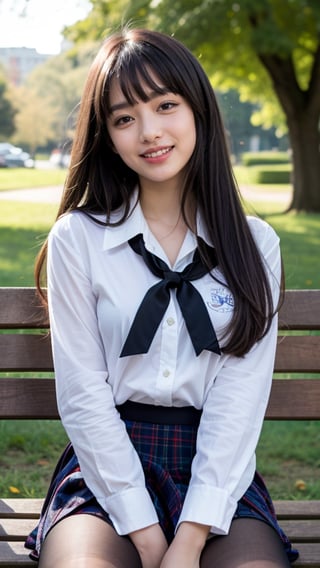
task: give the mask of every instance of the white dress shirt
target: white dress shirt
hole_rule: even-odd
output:
[[[197,451],[192,464],[192,475],[179,522],[192,521],[212,526],[211,533],[227,534],[237,503],[252,481],[255,469],[255,452],[271,387],[277,332],[277,316],[267,335],[242,358],[205,351],[196,356],[173,290],[168,308],[147,354],[118,358],[138,308],[147,290],[159,280],[148,269],[140,256],[133,252],[127,240],[142,232],[146,247],[169,264],[165,253],[151,232],[138,203],[124,224],[111,227],[100,226],[80,211],[69,213],[56,222],[49,236],[48,263],[48,290],[52,340],[59,412],[64,426],[76,452],[85,481],[104,510],[108,512],[118,533],[123,535],[158,522],[156,511],[146,488],[142,466],[115,406],[128,400],[166,406],[192,405],[203,410],[197,438]],[[227,287],[217,282],[209,274],[192,282],[204,300],[221,345],[221,335],[232,314],[233,300]],[[278,300],[281,265],[278,237],[269,225],[253,217],[248,217],[249,226],[263,257],[270,279],[275,305]],[[196,246],[195,235],[188,231],[173,269],[180,272],[191,262]],[[198,218],[198,234],[208,242],[203,226]],[[212,273],[223,279],[217,267]],[[119,212],[114,212],[113,220],[119,219]]]

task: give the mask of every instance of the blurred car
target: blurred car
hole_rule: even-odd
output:
[[[24,151],[20,148],[13,145],[9,143],[0,143],[0,167],[18,167],[33,168],[35,164],[30,154]]]
[[[57,148],[52,151],[49,161],[54,167],[68,168],[70,164],[70,153],[64,150],[62,150]]]

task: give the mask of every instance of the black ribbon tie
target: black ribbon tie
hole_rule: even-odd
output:
[[[197,356],[204,350],[212,351],[219,355],[221,354],[216,334],[203,299],[199,293],[190,281],[198,279],[208,273],[209,269],[202,261],[198,250],[195,251],[193,261],[181,272],[172,271],[165,262],[145,248],[142,233],[127,241],[134,251],[142,256],[150,271],[162,280],[147,291],[139,307],[120,355],[122,357],[131,355],[147,353],[157,330],[170,302],[170,289],[176,289],[176,296],[192,342]],[[217,264],[215,250],[204,243],[210,253],[213,269]]]

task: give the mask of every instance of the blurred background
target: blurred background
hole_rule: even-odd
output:
[[[246,210],[265,218],[277,231],[281,240],[287,288],[320,288],[320,133],[320,0],[163,0],[54,0],[0,0],[0,286],[33,286],[33,265],[37,253],[56,217],[59,200],[68,168],[76,115],[82,88],[89,66],[104,37],[124,23],[160,30],[174,35],[188,46],[206,69],[216,93],[224,120],[235,173]],[[258,451],[258,466],[266,478],[274,498],[320,498],[320,427],[314,422],[285,424],[270,422],[265,425]],[[56,460],[65,441],[65,435],[59,423],[15,424],[0,421],[0,495],[42,496]],[[312,448],[304,445],[306,435],[314,440]]]

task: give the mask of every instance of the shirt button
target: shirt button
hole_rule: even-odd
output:
[[[167,378],[168,377],[170,376],[170,372],[167,368],[164,372],[163,370],[163,377]]]
[[[175,324],[175,322],[174,318],[170,317],[168,318],[167,319],[167,323],[170,327],[171,326]]]

